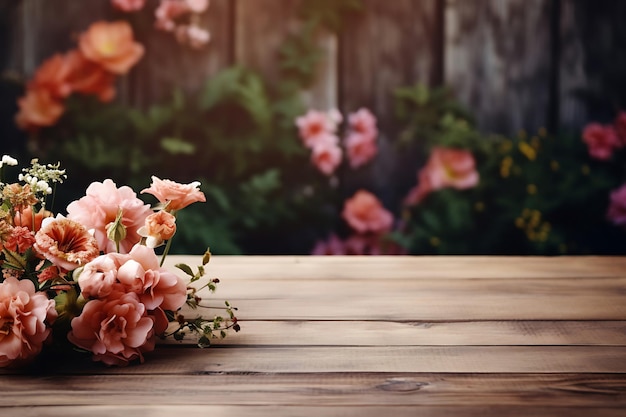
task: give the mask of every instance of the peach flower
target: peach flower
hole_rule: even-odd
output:
[[[342,216],[353,229],[360,233],[372,232],[377,233],[381,233],[388,232],[391,228],[393,221],[393,217],[391,213],[383,207],[381,203],[375,195],[365,190],[358,190],[353,197],[345,201]]]
[[[107,70],[115,74],[126,74],[138,61],[144,55],[144,46],[134,41],[132,29],[129,23],[125,21],[109,22],[100,21],[92,24],[87,31],[81,34],[79,38],[79,47],[81,51],[87,59],[97,63]]]
[[[15,118],[15,122],[21,129],[33,131],[43,127],[53,126],[64,113],[65,108],[61,101],[55,98],[48,89],[28,89],[25,96],[18,100],[19,111]]]
[[[205,202],[206,200],[204,193],[198,189],[201,183],[197,181],[187,184],[182,184],[166,179],[162,180],[155,176],[152,176],[152,182],[150,187],[141,191],[141,193],[148,193],[153,195],[162,203],[167,205],[167,210],[173,212],[181,209],[195,202]]]
[[[378,130],[376,126],[377,121],[375,116],[366,108],[360,108],[357,112],[349,114],[348,121],[350,128],[353,132],[360,133],[373,141],[378,134]]]
[[[7,277],[0,285],[0,367],[5,367],[12,364],[18,364],[33,358],[41,351],[43,344],[49,337],[51,333],[50,326],[57,317],[54,300],[50,300],[44,293],[36,292],[34,284],[29,280],[18,280],[13,277]]]
[[[16,213],[13,220],[13,226],[23,226],[29,229],[29,230],[33,230],[33,224],[34,226],[34,231],[37,232],[41,227],[43,219],[48,217],[52,217],[53,213],[47,210],[41,210],[36,213],[33,218],[32,210],[31,206],[27,206],[21,211]]]
[[[108,297],[115,289],[122,291],[122,287],[117,281],[117,272],[120,266],[128,259],[127,255],[113,253],[109,253],[97,257],[88,263],[81,269],[76,271],[74,278],[77,279],[83,297],[88,299],[91,298],[98,298],[100,299]]]
[[[141,238],[137,232],[140,227],[144,225],[146,219],[152,212],[149,206],[139,199],[134,191],[128,186],[117,187],[113,180],[107,179],[102,182],[94,182],[87,188],[85,196],[67,206],[68,218],[79,222],[89,229],[94,229],[99,248],[103,252],[116,252],[116,243],[107,237],[107,226],[116,220],[118,210],[122,209],[122,224],[126,229],[126,238],[120,241],[120,253],[127,253]]]
[[[116,8],[124,12],[132,12],[141,10],[145,4],[145,0],[111,0],[112,5]]]
[[[81,223],[65,218],[60,217],[56,218],[45,218],[42,224],[42,228],[36,233],[34,248],[42,255],[56,266],[66,271],[71,271],[82,265],[86,264],[98,256],[99,252],[97,243],[95,239]]]
[[[376,136],[372,136],[371,133],[362,133],[354,131],[349,134],[345,139],[345,145],[350,165],[353,168],[357,168],[369,162],[377,154],[378,150],[377,146],[375,142]]]
[[[619,188],[611,192],[610,197],[610,202],[609,207],[607,213],[607,218],[616,225],[622,226],[626,226],[626,183]]]
[[[340,147],[333,141],[323,140],[325,141],[320,141],[312,148],[311,159],[312,163],[323,173],[328,176],[332,174],[341,163],[343,153]]]
[[[590,156],[599,160],[606,160],[610,159],[614,150],[622,145],[615,129],[611,126],[606,126],[596,123],[591,123],[584,128],[582,136],[583,136],[583,141],[587,144]]]
[[[154,248],[162,244],[164,241],[172,238],[176,231],[175,216],[163,210],[162,210],[148,216],[145,221],[145,225],[138,230],[138,232],[141,236],[146,237],[146,247]]]
[[[127,365],[132,361],[138,359],[143,362],[143,353],[154,349],[154,319],[149,316],[145,305],[140,302],[136,293],[111,293],[110,298],[91,300],[86,303],[80,315],[72,319],[71,324],[72,329],[67,336],[69,341],[79,347],[92,352],[94,361],[101,361],[108,365]]]

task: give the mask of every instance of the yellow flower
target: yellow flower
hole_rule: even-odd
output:
[[[521,141],[518,145],[518,147],[521,153],[525,155],[531,161],[536,159],[536,150],[526,142],[525,141]]]

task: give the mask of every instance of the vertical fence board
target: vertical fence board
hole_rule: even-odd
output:
[[[582,35],[576,21],[576,0],[561,0],[560,31],[560,55],[559,78],[559,118],[560,126],[566,130],[576,130],[581,128],[586,122],[587,113],[585,104],[580,96],[581,90],[585,88],[587,81],[584,66],[584,50],[581,37]]]
[[[199,25],[209,30],[211,37],[209,43],[199,48],[194,48],[188,45],[178,43],[173,34],[154,28],[154,10],[159,3],[155,0],[146,5],[150,13],[140,23],[142,38],[138,39],[146,46],[146,54],[133,71],[133,75],[124,83],[125,101],[146,108],[149,104],[168,98],[174,88],[179,88],[184,92],[192,92],[200,88],[207,78],[232,64],[232,22],[233,4],[232,0],[212,0],[207,11],[200,16]]]
[[[441,79],[437,71],[436,47],[437,41],[436,0],[415,1],[411,0],[363,0],[364,10],[348,23],[341,34],[340,43],[340,83],[339,87],[340,107],[345,115],[366,106],[376,115],[380,132],[378,156],[366,172],[348,172],[343,176],[349,192],[368,183],[382,198],[385,204],[396,200],[394,185],[398,167],[392,156],[393,141],[397,131],[394,112],[394,89],[422,82],[427,85],[436,83]]]
[[[535,130],[547,124],[549,98],[550,54],[550,0],[478,0],[472,1],[448,0],[446,7],[446,67],[445,81],[456,93],[458,98],[475,113],[479,128],[484,131],[508,134],[524,129]]]

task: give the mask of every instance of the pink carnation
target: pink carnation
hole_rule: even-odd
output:
[[[57,317],[54,300],[49,300],[47,296],[43,293],[36,292],[34,284],[29,280],[18,280],[13,277],[7,277],[0,285],[0,367],[4,367],[31,359],[41,351],[43,344],[50,336],[51,330],[49,326]]]
[[[101,183],[95,181],[87,188],[86,195],[80,199],[71,203],[67,208],[68,218],[77,221],[89,229],[94,229],[99,248],[103,252],[116,252],[115,242],[109,239],[107,235],[107,226],[116,220],[119,208],[122,210],[122,224],[126,229],[126,238],[120,241],[120,253],[127,253],[141,238],[136,231],[144,225],[146,217],[152,213],[151,208],[138,198],[135,192],[128,185],[117,188],[115,183],[110,178]]]
[[[71,271],[82,265],[87,263],[97,257],[99,253],[97,242],[84,226],[72,220],[60,217],[61,218],[48,218],[44,219],[41,229],[36,233],[34,248],[43,256],[50,261],[56,266],[66,271]]]
[[[626,226],[626,183],[619,188],[610,193],[610,202],[609,207],[607,213],[607,218],[615,224],[621,226]]]
[[[367,163],[377,154],[378,150],[377,146],[375,142],[376,137],[355,131],[347,136],[344,143],[347,151],[349,161],[352,168],[356,168]]]
[[[167,205],[167,211],[173,212],[182,209],[195,202],[205,202],[206,200],[204,193],[198,189],[200,182],[196,181],[189,184],[181,184],[167,179],[162,180],[155,176],[152,176],[152,183],[150,187],[141,191],[141,193],[148,193],[153,195],[162,203]]]
[[[109,365],[126,365],[130,362],[137,359],[143,361],[143,353],[154,349],[155,342],[153,317],[149,316],[145,305],[141,303],[136,293],[123,293],[119,292],[111,294],[109,298],[91,300],[86,303],[80,315],[74,318],[71,323],[72,330],[68,334],[68,340],[77,346],[93,353],[93,359]]]
[[[596,123],[591,123],[584,128],[583,133],[583,141],[587,144],[590,156],[599,160],[607,160],[611,158],[614,149],[618,148],[623,145],[621,144],[616,131],[612,126],[606,126]]]
[[[391,229],[393,221],[393,217],[391,213],[383,207],[381,203],[375,195],[365,190],[358,190],[353,197],[345,201],[342,216],[353,229],[360,233],[372,232],[377,233],[384,233]]]

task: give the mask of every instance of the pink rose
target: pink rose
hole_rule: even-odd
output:
[[[354,131],[345,138],[345,145],[347,152],[350,165],[352,168],[356,168],[365,164],[368,162],[377,154],[378,150],[375,140],[375,136]]]
[[[69,204],[67,208],[68,218],[77,221],[89,229],[94,229],[99,248],[102,252],[116,252],[115,242],[109,239],[107,235],[107,226],[116,220],[118,210],[122,209],[122,224],[126,229],[126,238],[120,241],[120,253],[127,253],[135,243],[139,242],[141,238],[137,232],[144,224],[146,219],[152,212],[149,206],[139,199],[136,194],[130,187],[124,186],[117,188],[115,183],[111,179],[106,179],[102,183],[94,182],[86,189],[86,196]]]
[[[613,151],[621,146],[616,130],[611,126],[606,126],[596,123],[591,123],[586,126],[583,131],[583,141],[587,144],[590,156],[599,160],[607,160],[611,158]]]
[[[378,134],[377,123],[376,117],[366,108],[360,108],[357,112],[350,114],[348,119],[350,128],[354,132],[359,133],[363,135],[372,140],[374,140]]]
[[[138,232],[141,236],[146,237],[146,247],[154,248],[162,244],[164,241],[172,238],[176,231],[175,216],[163,210],[162,210],[148,216],[145,221],[145,225],[138,230]]]
[[[149,316],[145,305],[141,303],[136,293],[129,293],[113,292],[108,298],[91,300],[86,303],[80,315],[74,318],[71,322],[72,329],[67,336],[69,341],[79,347],[92,352],[94,361],[101,361],[108,365],[126,365],[137,358],[143,362],[143,353],[153,350],[155,344],[154,335],[154,319]]]
[[[155,176],[152,176],[152,183],[150,187],[141,191],[141,193],[148,193],[153,195],[162,203],[167,205],[167,211],[173,212],[181,209],[195,202],[205,202],[206,200],[204,193],[198,189],[200,182],[196,181],[189,184],[181,184],[167,179],[162,180]]]
[[[364,190],[358,190],[353,197],[345,201],[342,216],[353,229],[360,233],[372,232],[375,233],[382,233],[387,232],[391,229],[393,221],[393,217],[391,213],[383,207],[381,203],[376,196],[369,192]]]
[[[44,343],[50,335],[51,331],[50,326],[57,317],[54,300],[49,300],[45,293],[36,292],[34,284],[29,280],[18,280],[13,277],[7,277],[0,285],[0,367],[5,367],[12,364],[17,364],[30,360],[40,352]]]
[[[122,11],[127,12],[131,12],[141,10],[145,4],[145,0],[111,0],[112,5],[116,8]]]
[[[607,213],[607,218],[615,224],[621,226],[626,226],[626,183],[619,188],[610,193],[610,202],[609,207]]]
[[[341,163],[342,155],[342,150],[334,141],[324,140],[319,142],[312,148],[311,157],[312,163],[323,173],[328,176],[332,174]]]
[[[71,271],[82,265],[84,265],[94,259],[99,255],[99,251],[97,243],[95,239],[82,224],[72,220],[61,217],[55,218],[49,217],[43,220],[42,227],[36,234],[34,248],[42,255],[56,266],[66,271]]]

